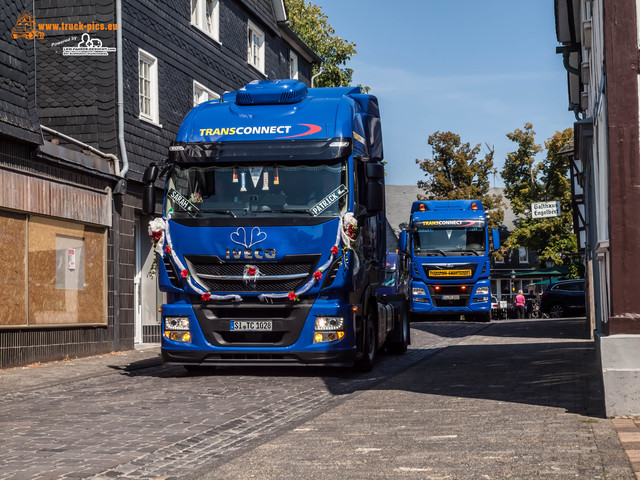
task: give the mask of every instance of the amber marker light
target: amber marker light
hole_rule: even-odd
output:
[[[314,336],[314,341],[317,343],[321,343],[323,340],[323,334],[321,333],[316,333]]]

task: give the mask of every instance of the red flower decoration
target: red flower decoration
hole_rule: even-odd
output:
[[[163,233],[160,231],[154,231],[152,234],[152,238],[154,243],[156,243],[160,241],[162,237]]]
[[[338,247],[334,245],[331,250],[331,254],[333,255],[337,255],[338,253]]]
[[[313,276],[315,280],[319,280],[321,279],[323,274],[322,273],[320,270],[317,270],[313,275]]]
[[[165,252],[170,255],[172,250],[171,251],[171,247],[168,245],[166,245],[165,248]]]
[[[209,301],[211,297],[211,294],[209,292],[205,292],[207,293],[202,294],[201,298],[205,301]]]
[[[186,269],[181,271],[181,277],[183,278],[187,278],[189,275],[188,271]]]
[[[256,273],[256,268],[254,267],[250,267],[247,269],[247,273],[250,275],[255,275]]]
[[[288,299],[291,301],[295,301],[299,300],[299,298],[297,294],[295,292],[291,291],[288,295]]]

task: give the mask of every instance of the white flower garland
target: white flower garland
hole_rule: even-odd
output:
[[[178,257],[171,246],[171,240],[168,221],[166,221],[162,218],[158,218],[151,221],[149,225],[149,231],[154,241],[154,250],[161,255],[168,254],[180,272],[181,277],[185,280],[192,290],[201,296],[204,301],[213,300],[232,300],[239,303],[243,300],[241,296],[235,294],[223,295],[213,295],[209,292],[196,285],[188,271]],[[165,239],[167,245],[164,247]],[[159,231],[162,235],[158,235]],[[158,241],[155,240],[159,237]]]
[[[275,299],[288,298],[292,301],[299,301],[299,296],[308,292],[315,284],[321,280],[326,270],[332,263],[340,251],[340,244],[344,245],[342,249],[345,258],[349,251],[354,251],[354,273],[358,273],[360,266],[359,257],[357,251],[361,242],[358,232],[357,221],[351,211],[340,216],[335,244],[332,248],[330,256],[326,262],[316,271],[308,282],[295,292],[276,294],[264,294],[258,295],[258,299],[263,302]],[[181,276],[193,290],[201,296],[203,300],[232,300],[239,303],[243,300],[241,296],[236,294],[222,295],[213,295],[196,284],[187,270],[171,246],[168,218],[157,218],[149,222],[148,232],[152,238],[155,252],[162,256],[168,254],[180,271]],[[243,274],[244,283],[255,282],[260,275],[257,266],[246,265]],[[155,267],[157,267],[157,255],[149,275],[155,274]],[[249,273],[250,268],[255,270]]]

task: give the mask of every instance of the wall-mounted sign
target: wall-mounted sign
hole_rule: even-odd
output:
[[[560,203],[559,201],[553,201],[549,202],[540,202],[531,204],[531,208],[532,218],[537,218],[556,217],[561,216]]]

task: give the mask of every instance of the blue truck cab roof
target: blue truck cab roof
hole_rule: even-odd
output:
[[[375,96],[362,94],[359,87],[309,88],[303,83],[296,80],[261,80],[253,81],[237,91],[224,93],[220,101],[208,101],[192,109],[185,118],[171,148],[179,148],[178,144],[215,144],[225,142],[269,141],[290,142],[299,140],[346,139],[352,142],[353,149],[374,158],[382,159],[382,140],[378,102]]]
[[[411,210],[411,222],[426,220],[430,220],[436,217],[443,220],[452,219],[476,219],[485,220],[484,208],[481,201],[477,200],[431,200],[427,201],[417,201],[413,202]]]

